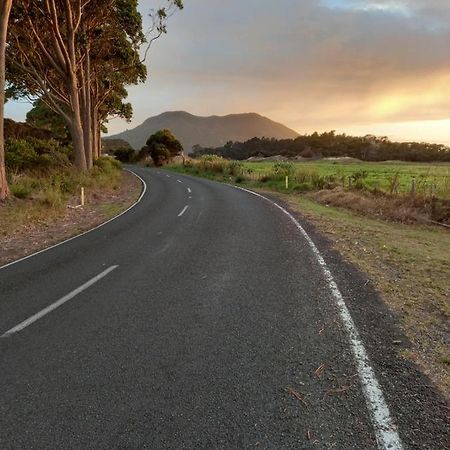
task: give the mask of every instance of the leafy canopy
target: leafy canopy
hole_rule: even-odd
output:
[[[174,157],[180,155],[183,151],[182,145],[169,129],[163,129],[153,134],[147,141],[146,145],[142,150],[140,154],[140,158],[149,156],[152,158],[156,166],[160,166],[170,161]]]

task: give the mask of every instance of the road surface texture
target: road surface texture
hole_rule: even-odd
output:
[[[81,237],[0,270],[0,449],[363,449],[406,448],[449,449],[449,431],[445,404],[425,377],[414,366],[395,356],[408,343],[364,276],[341,260],[301,217],[297,217],[324,256],[327,268],[292,218],[266,200],[230,186],[156,170],[134,169],[147,182],[147,191],[135,207],[117,219]],[[367,377],[358,350],[336,300],[336,287],[351,315],[362,346],[369,356]],[[325,275],[329,269],[335,281]]]

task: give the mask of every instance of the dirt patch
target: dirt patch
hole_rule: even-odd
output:
[[[28,221],[26,214],[21,215],[21,225],[12,227],[8,218],[14,205],[8,204],[0,206],[0,266],[31,254],[86,231],[98,225],[115,216],[133,204],[139,196],[142,188],[141,183],[134,175],[124,171],[117,189],[108,188],[98,189],[93,192],[86,192],[86,203],[84,207],[79,206],[79,197],[71,197],[65,207],[57,209],[46,208],[39,215],[35,214]],[[21,204],[21,211],[33,206]]]

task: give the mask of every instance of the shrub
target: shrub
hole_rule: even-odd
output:
[[[116,160],[115,158],[106,156],[102,156],[94,161],[94,167],[96,167],[102,172],[107,174],[111,174],[113,172],[117,170],[121,170],[122,166],[120,162],[121,161]]]
[[[123,163],[129,163],[134,161],[135,157],[135,153],[134,149],[130,148],[118,148],[120,149],[116,149],[113,153],[117,160],[118,160]]]
[[[228,163],[228,169],[231,175],[234,176],[242,176],[245,170],[243,163],[238,161],[232,161]]]
[[[72,152],[70,147],[63,147],[58,142],[51,140],[48,141],[29,137],[25,139],[8,139],[6,142],[6,164],[9,169],[20,171],[29,171],[42,168],[55,167],[67,167],[71,164],[69,157]]]
[[[21,139],[8,139],[5,143],[5,161],[7,168],[11,170],[22,171],[34,168],[38,160],[38,155],[31,144],[25,140]]]
[[[274,163],[273,169],[272,169],[275,174],[285,176],[290,176],[294,175],[295,171],[295,167],[292,163],[286,162],[279,162],[275,164]]]
[[[29,185],[24,183],[18,182],[16,182],[10,186],[10,190],[13,196],[20,199],[24,199],[29,198],[32,192],[32,187]]]
[[[62,206],[64,198],[61,190],[54,186],[50,186],[45,189],[41,191],[40,200],[42,204],[56,208]]]
[[[199,160],[197,164],[198,168],[202,171],[209,171],[217,173],[221,173],[225,174],[228,172],[230,163],[222,157],[214,155],[202,155]]]

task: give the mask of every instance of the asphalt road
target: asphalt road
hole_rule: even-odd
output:
[[[368,449],[384,448],[378,441],[372,408],[363,392],[358,365],[329,284],[311,246],[290,218],[268,202],[230,186],[156,170],[136,169],[149,186],[140,203],[120,218],[84,236],[0,270],[0,434],[0,449],[276,449],[299,448]],[[394,424],[398,425],[399,441],[404,448],[445,449],[448,434],[438,393],[418,390],[415,385],[430,383],[412,367],[396,361],[389,340],[399,336],[393,320],[359,274],[330,252],[330,267],[359,331]]]

